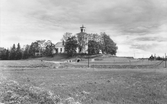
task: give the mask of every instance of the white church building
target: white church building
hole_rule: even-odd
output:
[[[98,42],[102,39],[101,38],[98,34],[87,34],[85,31],[86,29],[87,28],[82,25],[82,27],[80,27],[80,33],[77,33],[76,35],[79,46],[80,44],[80,48],[78,47],[76,51],[78,52],[76,53],[88,53],[88,42],[89,40],[93,40]],[[65,53],[65,51],[64,42],[57,42],[55,46],[55,47],[57,51],[57,53]]]
[[[56,50],[57,48],[57,53],[64,53],[65,51],[64,43],[62,42],[57,42],[55,45]]]

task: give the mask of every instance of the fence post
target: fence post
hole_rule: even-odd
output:
[[[166,67],[166,52],[165,54],[165,69]]]
[[[88,69],[89,67],[89,54],[88,56]]]

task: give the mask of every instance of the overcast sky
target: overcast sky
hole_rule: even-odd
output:
[[[55,43],[59,41],[62,37],[65,32],[70,32],[74,34],[81,32],[79,28],[83,23],[86,28],[86,33],[96,33],[105,32],[117,43],[118,49],[117,56],[124,56],[147,57],[153,54],[163,56],[167,51],[167,0],[0,0],[0,47],[9,47],[13,44],[21,43],[21,45],[30,44],[34,41],[43,39],[50,40]]]

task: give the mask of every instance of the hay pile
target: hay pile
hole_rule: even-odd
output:
[[[68,97],[70,98],[62,99],[61,100],[60,96],[56,95],[54,95],[51,91],[37,87],[28,85],[20,85],[18,82],[14,81],[9,81],[5,79],[2,80],[2,77],[0,80],[0,104],[82,104],[74,100],[74,98]]]

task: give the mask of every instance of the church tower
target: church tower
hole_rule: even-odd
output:
[[[81,28],[80,26],[81,31],[82,32],[80,33],[85,32],[86,26],[85,28],[83,24]]]
[[[80,47],[78,47],[78,52],[81,53],[87,53],[88,45],[88,35],[85,31],[86,26],[85,28],[83,24],[80,28],[80,33],[77,34],[78,44]]]

